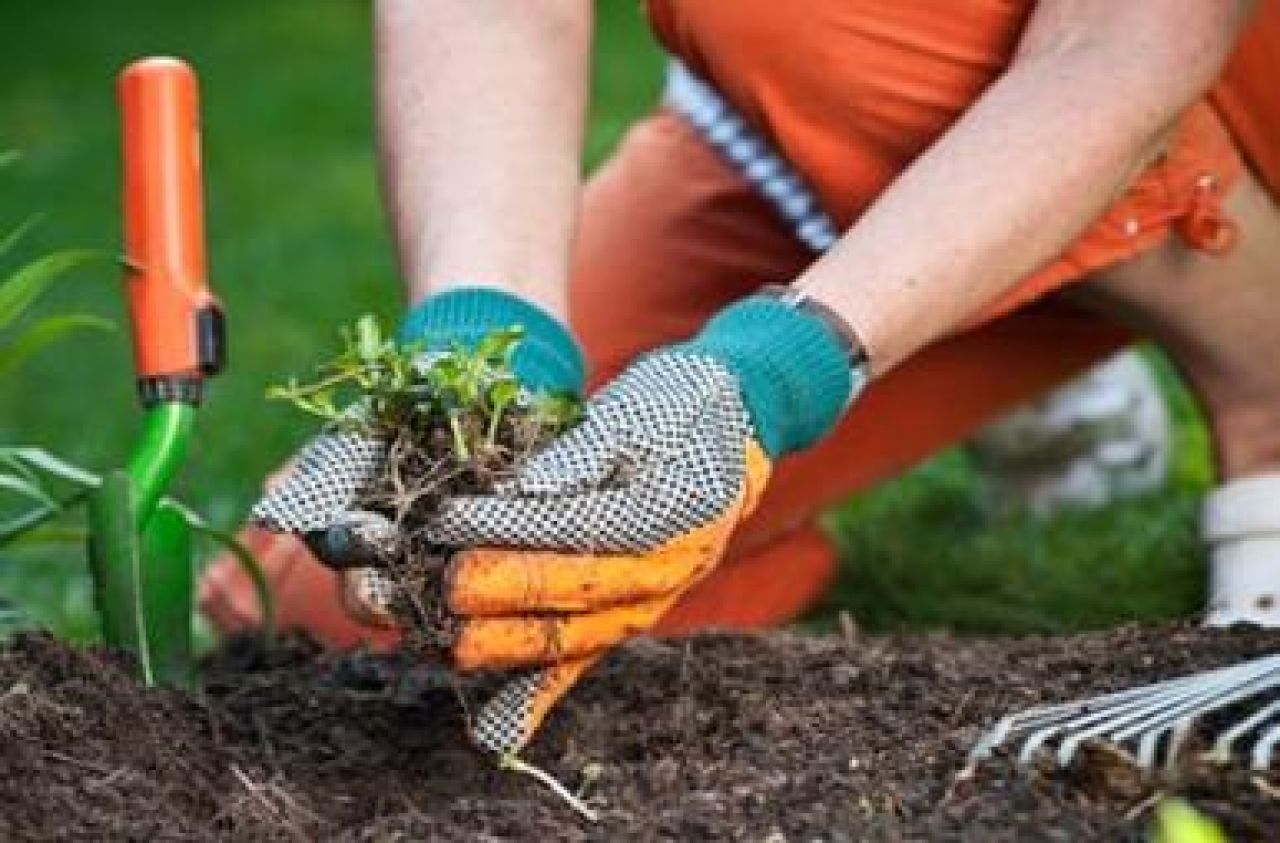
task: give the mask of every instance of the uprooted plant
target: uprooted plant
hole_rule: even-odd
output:
[[[452,549],[431,543],[422,530],[447,495],[489,492],[527,458],[576,421],[581,411],[578,400],[568,394],[530,391],[520,386],[511,363],[524,333],[517,325],[488,333],[471,348],[459,344],[425,353],[421,344],[401,344],[384,334],[373,316],[364,316],[351,328],[342,330],[343,348],[335,358],[320,365],[313,381],[272,388],[268,395],[287,400],[339,430],[352,430],[387,443],[387,458],[382,472],[362,493],[357,507],[392,519],[402,540],[397,553],[377,559],[398,589],[393,611],[407,630],[406,644],[439,656],[453,644],[454,624],[440,597],[441,575]]]
[[[448,495],[485,493],[513,474],[523,461],[573,424],[582,413],[580,402],[570,394],[530,391],[519,384],[512,362],[524,332],[517,325],[487,333],[472,348],[457,344],[427,351],[421,344],[403,345],[383,333],[374,317],[366,315],[341,333],[344,346],[335,358],[320,365],[312,381],[271,388],[268,395],[286,400],[326,422],[331,429],[350,431],[384,442],[387,454],[381,471],[361,492],[354,506],[390,518],[400,539],[394,553],[378,554],[376,564],[397,587],[391,610],[405,631],[404,646],[443,661],[454,642],[457,619],[448,611],[443,598],[443,572],[454,549],[431,543],[422,530]],[[594,812],[547,773],[512,755],[500,758],[500,767],[534,777],[586,818],[595,820]]]

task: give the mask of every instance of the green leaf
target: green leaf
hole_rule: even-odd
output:
[[[56,506],[56,501],[37,483],[27,478],[9,474],[0,474],[0,491],[9,491],[47,506]]]
[[[15,149],[0,150],[0,168],[6,167],[18,161],[22,156],[22,151]]]
[[[47,505],[26,512],[0,525],[0,548],[18,541],[26,535],[62,513],[72,506],[82,502],[87,496],[90,490],[82,489],[51,506]]]
[[[253,583],[257,599],[262,610],[264,636],[270,639],[274,636],[275,605],[265,572],[261,564],[251,552],[241,543],[233,533],[211,525],[200,515],[185,505],[171,498],[166,498],[164,503],[182,516],[191,530],[212,540],[230,553]]]
[[[18,460],[42,472],[85,488],[97,488],[102,481],[99,476],[59,458],[43,449],[35,447],[0,447],[0,458],[7,460]]]
[[[89,536],[86,528],[60,524],[41,524],[28,529],[8,543],[9,547],[16,549],[42,547],[57,547],[69,545],[83,545]],[[82,558],[78,554],[65,557],[70,561],[79,562]]]
[[[1164,799],[1159,805],[1156,812],[1156,823],[1151,836],[1153,843],[1229,843],[1227,836],[1216,823],[1179,799]]]
[[[358,319],[356,326],[356,347],[360,360],[367,362],[372,362],[376,361],[382,348],[381,334],[377,320],[372,314],[365,314]]]
[[[519,391],[519,386],[516,380],[512,378],[505,378],[495,382],[489,387],[488,394],[490,406],[496,408],[504,408],[514,401]]]
[[[31,262],[10,275],[0,286],[0,329],[6,328],[24,312],[58,277],[72,268],[102,257],[102,253],[92,250],[65,250],[50,254]]]
[[[48,317],[29,327],[14,340],[0,346],[0,376],[16,367],[28,358],[52,343],[75,331],[91,329],[109,331],[114,330],[115,326],[112,322],[104,318],[88,314],[69,314]]]
[[[508,328],[495,330],[488,333],[476,344],[475,356],[482,360],[497,363],[505,363],[509,358],[524,335],[524,329],[520,326],[513,326]]]
[[[0,257],[5,255],[37,225],[43,220],[43,214],[33,214],[17,226],[0,241]]]

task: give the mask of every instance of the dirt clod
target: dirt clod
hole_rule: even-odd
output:
[[[1280,650],[1280,633],[1208,631],[1177,625],[1051,639],[991,640],[919,637],[806,638],[789,634],[700,636],[685,642],[636,641],[615,653],[555,710],[527,756],[572,788],[581,788],[603,819],[589,826],[533,781],[499,771],[466,744],[452,677],[408,657],[328,656],[297,640],[265,650],[251,641],[235,641],[207,664],[200,693],[141,688],[111,652],[73,650],[42,634],[22,635],[0,650],[0,840],[474,840],[478,839],[617,840],[1143,840],[1158,792],[1177,793],[1220,821],[1235,840],[1273,840],[1280,823],[1277,776],[1256,778],[1241,766],[1192,761],[1158,784],[1138,779],[1115,752],[1095,750],[1066,772],[1046,764],[1025,774],[1001,759],[963,773],[965,753],[987,725],[1009,710],[1148,682]]]

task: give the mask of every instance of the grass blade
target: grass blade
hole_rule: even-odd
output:
[[[10,546],[15,549],[46,547],[59,547],[69,545],[83,545],[88,538],[87,530],[83,527],[59,524],[50,525],[34,525],[12,541]],[[73,561],[80,561],[74,557],[67,557]]]
[[[37,483],[27,478],[9,474],[0,474],[0,490],[9,491],[35,501],[47,507],[57,505],[56,501]]]
[[[44,220],[44,214],[32,214],[24,220],[0,241],[0,257],[4,256],[36,226]]]
[[[85,488],[97,488],[101,483],[101,478],[97,475],[57,457],[42,448],[34,447],[13,447],[0,449],[0,458],[20,460],[24,463],[50,475]]]
[[[62,250],[37,259],[20,268],[0,284],[0,329],[4,329],[20,316],[56,279],[72,268],[102,257],[100,252],[92,250]]]
[[[69,508],[82,502],[90,490],[85,488],[54,504],[35,508],[0,525],[0,549],[19,539],[29,532],[38,528],[48,521],[56,517]]]
[[[262,610],[264,638],[269,641],[274,638],[275,628],[275,607],[264,569],[254,555],[230,532],[210,525],[201,516],[184,505],[171,499],[165,499],[165,504],[171,507],[183,516],[192,531],[212,540],[230,553],[253,583],[256,597]]]
[[[28,328],[13,341],[0,347],[0,376],[18,366],[28,358],[50,344],[75,331],[88,329],[110,331],[116,328],[112,322],[104,318],[88,314],[69,314],[49,317]]]

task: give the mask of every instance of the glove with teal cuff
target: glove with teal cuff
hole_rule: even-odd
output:
[[[759,293],[722,310],[691,340],[660,349],[639,359],[589,401],[582,421],[530,461],[493,495],[451,497],[425,532],[432,541],[468,549],[454,556],[447,578],[449,608],[463,620],[452,657],[460,669],[523,669],[527,670],[478,712],[471,729],[477,744],[504,756],[526,744],[552,704],[609,648],[627,636],[651,628],[682,594],[714,569],[735,529],[755,508],[777,457],[811,446],[833,428],[865,379],[866,361],[837,316],[816,306]]]
[[[388,443],[358,432],[331,429],[318,435],[303,449],[290,476],[268,492],[253,510],[253,521],[273,531],[301,534],[319,558],[336,569],[362,568],[374,561],[370,556],[389,552],[396,541],[395,529],[384,516],[357,509],[354,503],[383,467]],[[585,372],[583,354],[565,326],[540,308],[508,293],[488,288],[459,288],[430,297],[412,309],[404,318],[397,336],[404,345],[417,344],[425,356],[458,346],[473,347],[490,332],[520,325],[524,336],[513,357],[513,368],[521,385],[527,389],[582,394]],[[360,588],[381,589],[379,579],[365,577]],[[363,617],[371,621],[389,620],[381,617]]]

